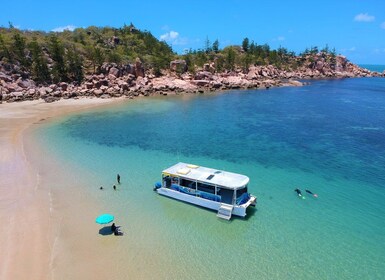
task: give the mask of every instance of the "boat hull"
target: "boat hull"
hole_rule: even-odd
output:
[[[166,196],[172,198],[192,204],[218,211],[223,203],[209,200],[183,193],[167,188],[162,187],[155,190],[161,195]],[[251,205],[255,206],[255,201],[257,200],[253,196],[248,202],[242,205],[232,205],[233,207],[232,214],[237,216],[244,217],[246,216],[246,211],[247,207]],[[228,205],[230,204],[225,204]]]

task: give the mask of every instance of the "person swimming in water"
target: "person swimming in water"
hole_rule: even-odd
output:
[[[306,189],[305,191],[310,194],[314,197],[318,197],[318,195],[314,193],[309,190]]]
[[[302,197],[302,194],[301,189],[300,191],[297,187],[294,191],[296,192],[299,197]]]

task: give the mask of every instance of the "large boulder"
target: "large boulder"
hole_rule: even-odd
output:
[[[62,91],[66,91],[68,87],[68,83],[64,82],[60,82],[62,83],[59,83],[59,87],[60,87]]]
[[[19,79],[18,78],[17,85],[20,87],[24,89],[25,89],[29,88],[33,86],[33,84],[31,80]]]
[[[10,82],[12,82],[12,78],[9,76],[5,74],[0,72],[0,80],[2,80],[9,83]]]
[[[94,85],[92,82],[87,82],[84,84],[87,89],[92,89]]]
[[[170,62],[170,70],[175,72],[181,74],[185,73],[187,70],[187,64],[185,60],[175,60]]]
[[[120,77],[120,70],[116,67],[111,67],[109,70],[109,75],[112,75],[116,77],[116,78]]]
[[[142,63],[140,59],[138,58],[136,58],[135,65],[135,76],[138,77],[144,77],[144,68]]]
[[[212,80],[212,76],[213,76],[211,72],[205,71],[200,71],[196,73],[194,77],[194,80]]]

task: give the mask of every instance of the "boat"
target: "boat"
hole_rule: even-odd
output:
[[[244,175],[186,163],[180,162],[162,171],[162,181],[155,184],[154,189],[158,194],[189,203],[217,211],[217,217],[230,220],[232,215],[243,217],[247,216],[246,209],[250,206],[256,206],[256,197],[248,193],[249,178]]]

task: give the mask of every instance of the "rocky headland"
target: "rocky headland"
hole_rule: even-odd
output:
[[[343,56],[336,56],[332,65],[326,54],[318,53],[306,58],[306,62],[296,69],[290,69],[282,70],[272,65],[262,66],[250,66],[247,70],[238,68],[233,71],[217,72],[215,62],[206,64],[192,73],[188,71],[185,59],[171,61],[169,70],[163,71],[161,76],[155,76],[150,69],[146,69],[138,58],[134,64],[120,65],[113,63],[104,63],[98,70],[98,74],[87,74],[81,84],[63,82],[47,85],[38,85],[30,78],[29,73],[24,71],[16,64],[0,63],[0,102],[15,102],[19,101],[43,99],[47,102],[51,102],[62,99],[85,97],[106,98],[122,97],[133,98],[139,96],[178,94],[184,93],[189,94],[236,89],[250,89],[286,86],[302,86],[308,79],[321,79],[363,77],[385,77],[385,73],[372,72],[362,68],[350,62]]]

